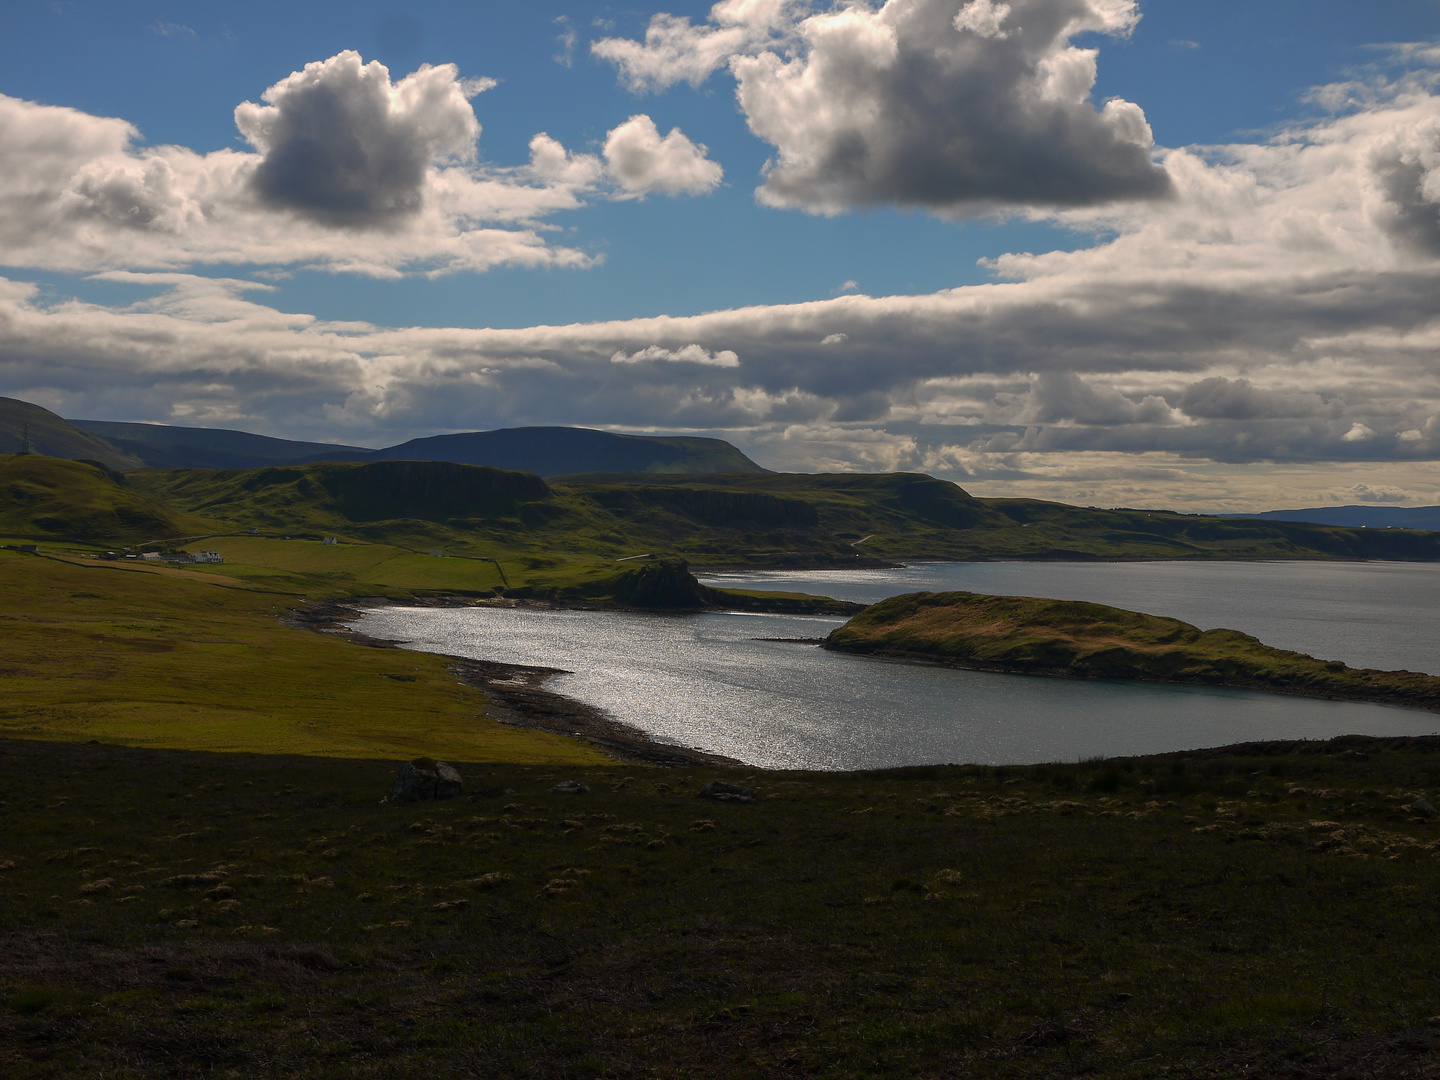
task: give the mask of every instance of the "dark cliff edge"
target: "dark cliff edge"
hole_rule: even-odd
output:
[[[933,662],[977,670],[1062,677],[1128,680],[1227,687],[1325,699],[1361,701],[1440,712],[1440,677],[1417,672],[1358,669],[1265,645],[1253,637],[1227,628],[1203,631],[1187,623],[1098,604],[959,592],[921,593],[893,597],[872,606],[832,633],[823,644],[827,649]]]

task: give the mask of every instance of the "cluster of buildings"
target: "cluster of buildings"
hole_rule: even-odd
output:
[[[216,564],[223,563],[225,559],[216,551],[202,551],[194,554],[184,553],[165,553],[151,552],[135,553],[127,552],[123,555],[113,551],[108,551],[99,557],[109,560],[124,559],[151,562],[164,562],[174,564],[190,564],[203,563]]]

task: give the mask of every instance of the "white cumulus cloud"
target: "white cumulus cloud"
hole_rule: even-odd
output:
[[[651,17],[643,43],[621,38],[605,38],[592,43],[592,53],[617,65],[627,85],[634,91],[660,90],[683,81],[697,86],[733,57],[783,37],[794,28],[794,13],[803,6],[798,0],[723,0],[712,7],[706,25],[693,26],[689,19],[662,13]]]
[[[667,15],[654,16],[644,42],[604,39],[593,46],[597,55],[615,62],[632,88],[656,88],[684,79],[696,83],[724,64],[737,81],[737,99],[751,130],[777,150],[757,194],[764,203],[822,213],[886,204],[923,208],[947,217],[1017,208],[1079,207],[1167,197],[1173,190],[1167,172],[1154,161],[1153,135],[1140,106],[1120,99],[1092,103],[1098,50],[1072,44],[1079,33],[1127,34],[1140,18],[1135,0],[969,0],[891,0],[878,7],[860,0],[840,2],[821,12],[778,2],[738,4],[733,1],[712,8],[707,26]]]
[[[1001,28],[1012,10],[1007,3],[996,3],[992,0],[973,0],[963,5],[954,17],[953,23],[956,29],[962,32],[970,32],[985,38],[1005,38],[1009,33]]]
[[[368,227],[387,225],[421,210],[431,167],[472,160],[481,129],[455,66],[425,67],[394,83],[387,68],[375,61],[365,64],[357,52],[344,52],[325,61],[311,63],[264,91],[262,106],[246,101],[235,109],[235,125],[260,155],[248,181],[262,201],[329,224]]]
[[[425,66],[397,81],[384,66],[347,51],[293,73],[234,110],[237,127],[253,149],[199,153],[181,146],[139,146],[140,132],[123,120],[0,96],[0,265],[78,272],[118,269],[171,270],[216,263],[309,267],[388,277],[414,272],[482,271],[498,264],[589,266],[588,254],[546,241],[546,217],[594,199],[710,191],[719,181],[721,169],[677,129],[662,138],[645,117],[634,117],[611,133],[612,169],[598,155],[571,151],[543,132],[533,138],[528,163],[509,167],[478,164],[479,121],[469,100],[495,81],[462,77],[454,65]]]
[[[611,174],[627,193],[640,196],[656,192],[671,195],[709,193],[720,183],[723,173],[721,166],[706,157],[706,146],[692,142],[676,127],[662,138],[653,120],[647,115],[639,113],[608,133],[602,153]]]

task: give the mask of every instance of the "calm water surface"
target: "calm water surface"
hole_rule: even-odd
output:
[[[589,612],[395,607],[366,612],[358,628],[420,650],[569,669],[548,685],[674,744],[698,747],[766,767],[849,769],[943,762],[1018,763],[1186,749],[1264,738],[1325,738],[1340,734],[1429,734],[1440,730],[1440,715],[1371,705],[1325,702],[1240,691],[999,675],[829,653],[812,646],[754,640],[767,637],[823,637],[843,619],[732,614],[660,615]],[[1398,565],[1392,577],[1384,564],[1356,564],[1356,574],[1326,563],[1330,575],[1296,575],[1294,564],[969,564],[861,572],[751,575],[744,582],[867,600],[918,589],[960,588],[1094,600],[1180,617],[1203,626],[1227,625],[1296,649],[1300,640],[1333,643],[1345,651],[1306,649],[1354,663],[1405,666],[1381,655],[1367,661],[1364,650],[1385,649],[1383,594],[1394,593],[1395,611],[1418,616],[1427,646],[1436,642],[1436,615],[1413,594],[1440,584],[1433,569]],[[1302,601],[1281,615],[1266,569],[1305,585]],[[716,584],[740,584],[731,576]]]
[[[704,577],[713,586],[810,592],[869,604],[905,592],[957,590],[1090,601],[1181,619],[1205,629],[1225,627],[1252,634],[1267,644],[1357,666],[1440,673],[1440,563],[1227,562],[1057,563],[996,562],[918,564],[894,570],[781,572]]]

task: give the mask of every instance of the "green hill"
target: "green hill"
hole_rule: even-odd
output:
[[[623,523],[623,532],[637,543],[667,543],[695,563],[708,565],[853,566],[876,560],[937,559],[969,560],[1204,559],[1440,559],[1440,533],[1393,529],[1381,530],[1184,515],[1165,511],[1092,509],[1034,500],[975,498],[953,483],[918,474],[767,474],[752,475],[682,476],[596,476],[552,481],[556,496],[577,498]]]
[[[377,539],[401,535],[448,539],[448,531],[479,532],[516,516],[523,504],[548,502],[552,494],[544,481],[533,474],[443,462],[388,461],[359,464],[325,464],[278,466],[255,470],[207,470],[143,471],[132,475],[131,483],[165,503],[248,527],[259,527],[271,531],[341,531]]]
[[[0,453],[10,454],[20,452],[27,431],[33,453],[50,457],[74,460],[92,460],[114,470],[134,469],[142,464],[140,459],[126,453],[97,435],[83,430],[42,407],[16,399],[0,398]]]
[[[977,499],[952,483],[917,474],[824,474],[602,475],[545,481],[533,475],[440,462],[392,462],[274,467],[260,470],[137,471],[128,482],[166,505],[270,532],[334,531],[378,541],[490,556],[501,551],[615,558],[648,553],[674,554],[702,566],[859,566],[904,559],[1116,559],[1199,558],[1440,559],[1440,534],[1405,530],[1367,530],[1293,523],[1197,517],[1155,511],[1095,510],[1029,500]]]
[[[1358,669],[1265,645],[1253,637],[1227,628],[1203,631],[1185,622],[1092,603],[957,592],[936,593],[920,592],[893,597],[870,607],[830,634],[825,646],[833,650],[935,660],[961,667],[1032,674],[1229,686],[1314,697],[1381,702],[1440,711],[1440,678],[1424,674]]]
[[[0,455],[0,534],[15,538],[87,541],[98,544],[137,544],[211,532],[214,524],[187,512],[172,510],[123,485],[116,475],[89,463],[35,455]]]

